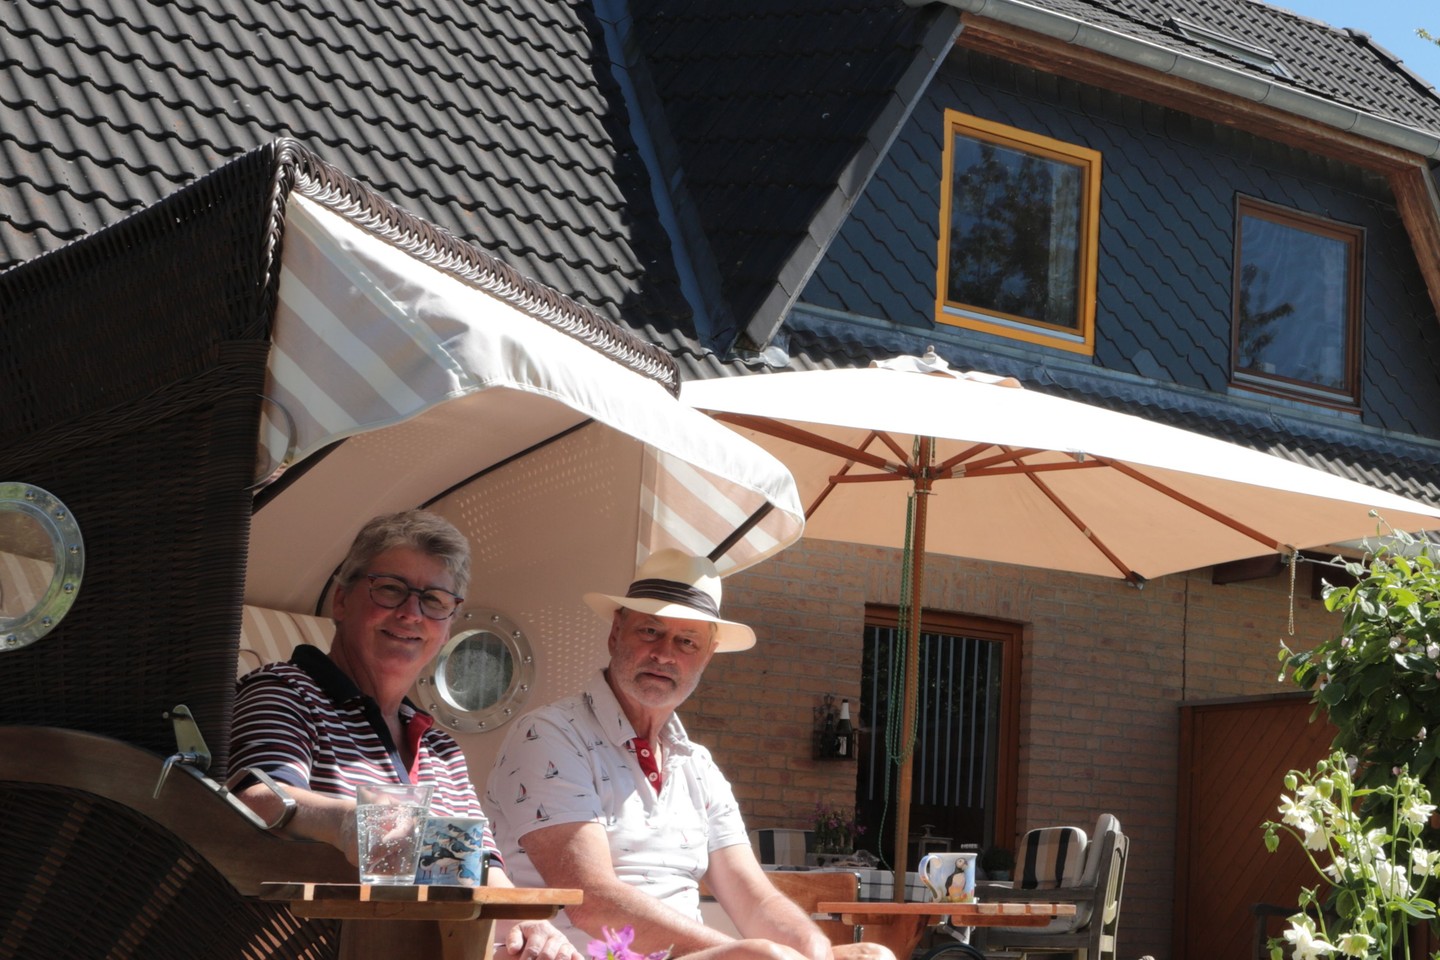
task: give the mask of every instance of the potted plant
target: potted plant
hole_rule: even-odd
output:
[[[983,872],[986,879],[1000,881],[1011,881],[1015,860],[1014,853],[1007,848],[996,846],[991,846],[982,852],[979,862],[979,867]]]

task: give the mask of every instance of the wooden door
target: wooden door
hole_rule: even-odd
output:
[[[1318,879],[1297,843],[1285,837],[1274,855],[1266,851],[1260,824],[1278,817],[1277,807],[1287,770],[1307,768],[1328,754],[1335,730],[1322,716],[1310,723],[1313,708],[1305,694],[1187,705],[1181,707],[1174,939],[1174,960],[1257,957],[1255,946],[1258,905],[1277,907],[1268,920],[1267,936],[1278,936],[1302,886],[1316,886]]]

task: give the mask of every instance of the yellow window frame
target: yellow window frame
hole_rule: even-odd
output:
[[[944,113],[945,133],[941,193],[935,317],[936,322],[1093,356],[1095,307],[1097,285],[1101,155],[1098,151],[948,109]],[[1077,321],[1074,329],[977,305],[951,301],[947,298],[953,181],[954,147],[958,135],[1079,168],[1082,176],[1076,297]]]

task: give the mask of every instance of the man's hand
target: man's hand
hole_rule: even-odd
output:
[[[581,954],[562,933],[546,920],[530,920],[517,923],[509,932],[504,943],[510,957],[520,960],[582,960]]]

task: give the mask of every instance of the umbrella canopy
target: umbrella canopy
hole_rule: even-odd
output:
[[[925,551],[1125,579],[1137,584],[1167,574],[1253,556],[1349,541],[1394,528],[1414,531],[1436,525],[1440,510],[1279,458],[1147,420],[1025,390],[1013,379],[953,372],[932,352],[922,358],[902,357],[863,369],[840,369],[686,382],[681,397],[777,455],[794,473],[806,511],[806,536],[910,549],[911,557],[903,731],[913,728]],[[911,764],[901,751],[894,866],[898,877],[905,869]],[[916,492],[914,521],[905,523],[910,499]]]
[[[522,309],[412,255],[306,196],[294,196],[287,208],[284,251],[267,385],[261,473],[278,463],[276,491],[263,491],[252,527],[246,594],[249,603],[304,613],[319,612],[329,574],[342,558],[357,525],[376,513],[427,503],[472,535],[479,560],[476,577],[498,577],[531,554],[537,567],[555,570],[610,543],[617,567],[597,583],[586,590],[627,584],[638,559],[666,546],[714,556],[722,573],[760,562],[799,536],[802,522],[792,479],[773,457],[675,400],[659,383],[624,367]],[[497,564],[486,566],[483,554],[493,544]]]
[[[780,458],[795,475],[810,537],[903,548],[905,505],[916,481],[932,484],[926,546],[931,552],[1141,581],[1236,559],[1351,540],[1383,530],[1372,509],[1391,527],[1412,530],[1435,526],[1440,510],[1268,454],[1117,412],[1025,390],[1014,380],[943,371],[943,362],[904,357],[891,365],[700,381],[684,384],[681,399],[714,415]],[[927,473],[913,458],[915,438],[932,438],[933,467]]]

